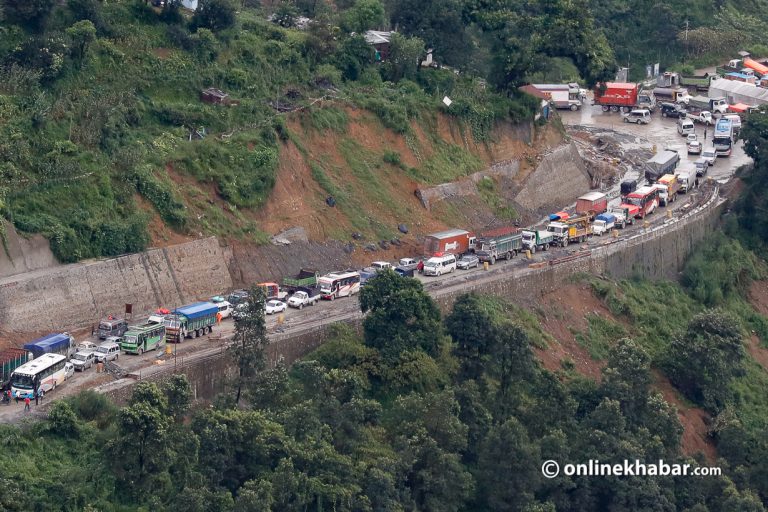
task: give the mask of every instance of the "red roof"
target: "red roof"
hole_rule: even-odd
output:
[[[728,109],[734,112],[745,112],[750,108],[748,105],[741,103],[735,103],[737,104],[729,105]]]
[[[521,91],[525,93],[544,100],[548,100],[552,97],[550,95],[541,91],[533,85],[526,85],[518,88]]]
[[[607,88],[628,88],[633,89],[637,87],[637,85],[633,83],[611,82],[606,82],[606,84],[605,84]]]
[[[514,226],[506,226],[502,227],[494,228],[485,230],[480,233],[480,237],[497,237],[516,233],[520,231],[520,229]]]

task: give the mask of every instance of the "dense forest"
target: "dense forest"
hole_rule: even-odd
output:
[[[291,367],[265,368],[264,351],[267,342],[263,315],[254,314],[239,322],[230,355],[235,370],[225,390],[212,405],[191,405],[191,389],[183,375],[160,384],[139,382],[127,406],[116,408],[106,397],[90,392],[53,404],[47,420],[22,426],[0,426],[3,441],[0,505],[1,510],[348,511],[636,511],[745,512],[765,510],[768,451],[768,400],[764,394],[768,373],[745,354],[744,341],[751,330],[768,340],[768,321],[746,304],[745,293],[753,278],[765,278],[765,265],[733,238],[700,250],[684,270],[684,289],[670,282],[652,283],[640,279],[618,282],[582,277],[619,320],[593,318],[583,341],[605,360],[600,382],[580,375],[566,359],[558,372],[543,368],[533,351],[557,342],[541,329],[540,315],[495,298],[465,294],[444,317],[417,280],[404,279],[389,271],[373,278],[360,294],[360,308],[367,313],[360,334],[340,323],[324,346]],[[724,475],[701,477],[541,477],[541,463],[546,460],[619,462],[624,459],[721,467]],[[715,460],[681,452],[682,427],[674,407],[655,389],[655,371],[663,371],[683,396],[712,415],[711,433],[720,457]],[[263,298],[254,289],[251,305],[255,314],[263,308]]]

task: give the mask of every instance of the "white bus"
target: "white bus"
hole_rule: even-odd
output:
[[[41,356],[29,362],[22,365],[15,370],[11,377],[11,386],[12,396],[18,400],[28,397],[34,399],[36,389],[43,393],[54,389],[59,384],[63,383],[65,379],[65,367],[67,360],[65,355],[49,353]]]
[[[331,273],[321,277],[318,280],[318,285],[320,289],[321,297],[328,300],[333,300],[338,297],[352,296],[360,291],[361,278],[359,272],[353,271],[346,271],[348,272]]]

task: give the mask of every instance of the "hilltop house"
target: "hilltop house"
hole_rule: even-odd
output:
[[[376,61],[386,61],[389,55],[391,43],[391,38],[395,31],[381,31],[369,30],[365,32],[364,37],[366,41],[369,45],[373,46],[376,51]]]

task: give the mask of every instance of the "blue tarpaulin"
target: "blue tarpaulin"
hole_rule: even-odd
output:
[[[50,334],[32,341],[23,346],[24,349],[33,353],[33,357],[36,358],[47,353],[60,353],[64,352],[69,348],[70,342],[70,338],[69,334],[57,333],[55,334]]]
[[[218,312],[218,307],[216,304],[209,302],[199,302],[192,304],[177,308],[172,312],[175,314],[183,315],[190,320],[193,320],[202,317],[214,315]]]

